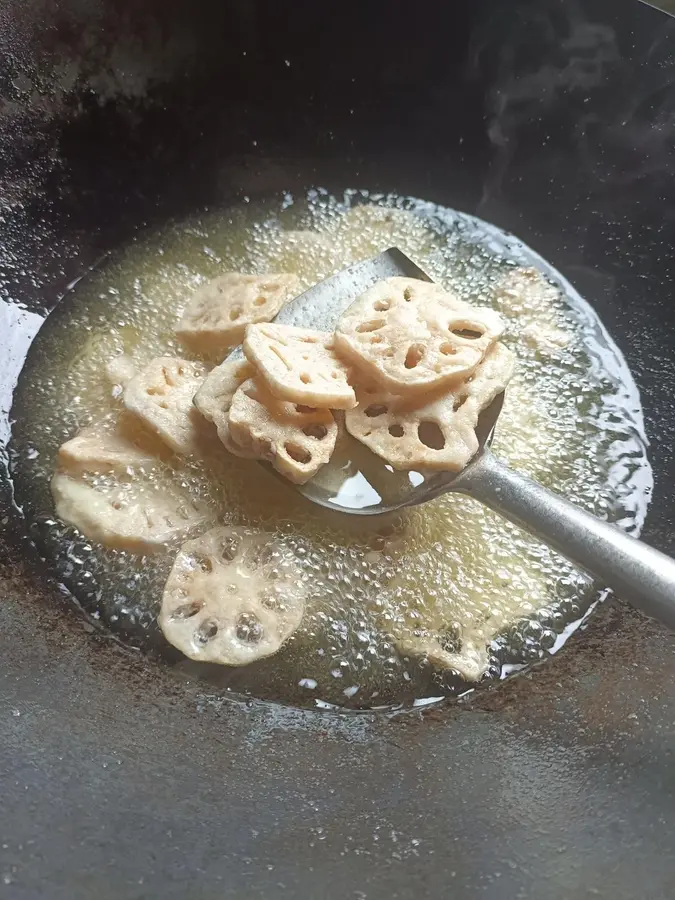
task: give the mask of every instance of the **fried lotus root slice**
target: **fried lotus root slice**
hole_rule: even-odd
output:
[[[239,445],[253,453],[256,458],[268,460],[275,469],[294,483],[302,484],[314,476],[321,466],[328,462],[335,446],[338,430],[335,419],[329,410],[316,409],[279,400],[268,391],[260,378],[247,380],[235,393],[230,410],[229,425],[232,436]]]
[[[573,336],[567,331],[552,325],[542,323],[534,324],[527,325],[520,334],[524,342],[544,355],[551,356],[559,353],[569,345]]]
[[[52,478],[51,488],[58,517],[77,528],[89,539],[109,547],[137,553],[157,552],[168,544],[184,539],[212,522],[211,514],[205,506],[197,504],[184,492],[166,490],[162,487],[134,482],[93,485],[83,479],[59,472]]]
[[[59,448],[57,462],[60,469],[65,470],[70,474],[90,473],[95,474],[114,473],[131,475],[136,472],[149,471],[156,467],[160,461],[160,454],[163,447],[158,440],[149,434],[143,434],[140,429],[132,429],[127,419],[123,418],[113,426],[101,423],[85,427]]]
[[[106,378],[114,388],[121,389],[133,378],[136,373],[136,366],[133,359],[127,354],[122,353],[111,358],[106,365],[105,370]]]
[[[546,279],[544,275],[534,268],[517,268],[508,272],[495,291],[495,300],[505,316],[517,319],[521,329],[520,335],[524,343],[545,355],[555,355],[569,345],[573,338],[573,334],[561,313],[561,290]]]
[[[218,437],[227,450],[234,455],[245,458],[256,458],[253,453],[239,446],[232,437],[229,426],[229,413],[234,394],[243,382],[254,376],[255,368],[246,360],[237,359],[233,360],[228,359],[212,370],[207,376],[194,397],[194,404],[201,414],[216,426]]]
[[[560,290],[547,280],[537,269],[530,267],[519,267],[509,271],[496,289],[495,297],[501,311],[507,316],[519,317],[528,316],[545,319],[555,313],[560,301]]]
[[[165,586],[159,618],[159,624],[167,640],[191,659],[233,666],[241,666],[276,653],[299,626],[303,617],[305,589],[301,570],[287,551],[267,534],[236,527],[216,527],[181,547]]]
[[[243,348],[247,357],[257,368],[272,393],[280,399],[303,405],[328,409],[350,409],[356,405],[355,392],[348,382],[347,369],[334,352],[332,346],[333,335],[325,332],[279,324],[260,324],[247,327]]]
[[[248,275],[230,271],[207,282],[198,289],[188,303],[176,329],[177,336],[190,348],[199,352],[212,353],[223,353],[230,347],[240,344],[243,339],[246,326],[253,323],[271,321],[287,300],[291,299],[299,290],[299,280],[294,274],[286,273],[259,275]]]
[[[208,372],[208,367],[201,363],[173,357],[159,357],[154,359],[128,382],[123,392],[123,401],[126,408],[137,416],[150,430],[156,434],[174,451],[182,455],[190,455],[197,451],[201,431],[199,414],[193,405],[193,398]]]
[[[436,396],[423,406],[413,406],[410,401],[378,390],[360,389],[357,393],[360,406],[345,413],[345,424],[349,433],[395,468],[461,471],[479,449],[475,430],[479,415],[507,385],[513,373],[514,355],[501,344],[495,344],[471,377],[448,393]]]
[[[473,371],[493,343],[503,333],[503,324],[498,314],[489,309],[475,307],[462,301],[438,285],[404,277],[393,277],[378,283],[363,294],[349,307],[339,322],[335,335],[335,350],[360,368],[363,375],[371,377],[392,393],[406,396],[441,387]]]
[[[411,633],[402,637],[395,642],[400,654],[413,658],[425,658],[436,671],[452,670],[458,673],[465,681],[473,683],[479,681],[488,669],[489,663],[487,648],[485,643],[479,646],[469,641],[462,642],[460,650],[453,652],[444,649],[438,637],[428,633],[419,634]]]

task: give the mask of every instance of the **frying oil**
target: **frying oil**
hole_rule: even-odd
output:
[[[251,525],[273,532],[291,548],[306,574],[309,601],[301,627],[277,655],[237,670],[188,662],[165,643],[155,620],[176,547],[145,558],[100,547],[55,519],[49,488],[58,446],[86,424],[120,416],[122,403],[104,375],[107,360],[124,351],[140,366],[159,354],[192,357],[172,333],[187,298],[200,283],[225,271],[296,272],[305,288],[350,264],[396,245],[437,281],[455,290],[463,299],[499,310],[507,323],[505,341],[517,355],[517,371],[508,392],[492,448],[501,459],[591,511],[637,533],[642,523],[651,485],[638,395],[625,364],[590,308],[530,250],[482,221],[414,199],[349,191],[339,200],[317,189],[302,198],[287,197],[202,214],[139,237],[81,280],[47,320],[30,353],[16,396],[13,446],[15,491],[36,542],[81,606],[127,641],[165,659],[187,676],[207,679],[218,688],[300,705],[378,707],[466,690],[469,684],[452,671],[439,671],[414,652],[429,635],[443,650],[482,657],[483,684],[555,650],[597,596],[591,580],[536,540],[468,498],[450,494],[430,504],[386,517],[347,517],[314,507],[254,462],[236,459],[216,445],[204,459],[188,462],[174,456],[145,479],[164,489],[179,487],[209,509],[213,522]],[[549,281],[523,270],[532,264],[548,272]]]

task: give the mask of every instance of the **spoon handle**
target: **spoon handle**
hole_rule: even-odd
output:
[[[599,579],[623,599],[675,629],[675,560],[654,549],[580,508],[528,478],[506,467],[487,450],[455,481],[454,489],[475,498],[522,527]]]

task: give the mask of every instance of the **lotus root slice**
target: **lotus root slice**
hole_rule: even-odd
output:
[[[158,623],[168,641],[191,659],[231,666],[241,666],[276,653],[300,625],[304,610],[305,589],[302,571],[290,553],[269,534],[238,527],[221,526],[185,543],[178,553],[164,590]]]
[[[328,462],[335,446],[338,430],[336,422],[330,411],[282,401],[273,396],[259,377],[245,382],[235,393],[230,410],[229,423],[230,432],[237,443],[260,459],[267,460],[282,474],[294,483],[302,484],[314,476],[321,466]]]
[[[480,362],[489,348],[504,331],[500,316],[492,310],[471,306],[438,285],[410,278],[395,277],[379,282],[359,297],[347,310],[338,324],[335,335],[335,350],[358,368],[363,376],[373,379],[391,393],[406,396],[437,389],[471,373]]]
[[[160,437],[173,451],[183,455],[190,455],[198,451],[200,438],[203,434],[202,422],[193,404],[193,398],[208,372],[208,367],[202,363],[171,357],[159,357],[154,359],[128,382],[123,392],[123,402],[126,408],[137,416],[149,429]]]
[[[209,354],[224,354],[229,348],[241,343],[246,328],[249,324],[272,321],[283,305],[299,292],[299,279],[293,274],[286,273],[259,275],[251,275],[235,272],[228,272],[209,281],[199,287],[189,301],[176,328],[176,335],[194,351]]]
[[[243,348],[246,355],[257,368],[272,393],[280,399],[308,406],[330,409],[349,409],[356,405],[355,393],[348,381],[348,372],[346,367],[336,355],[332,346],[333,337],[331,333],[273,323],[250,326],[247,330]]]
[[[373,387],[356,390],[360,406],[345,413],[345,425],[350,434],[397,469],[425,469],[459,471],[466,466],[478,449],[478,442],[475,431],[479,415],[506,386],[512,375],[514,363],[513,353],[502,345],[495,344],[472,376],[449,392],[435,396],[423,405],[413,405],[411,401]]]
[[[247,360],[237,359],[227,359],[209,373],[194,397],[194,404],[201,414],[216,426],[218,437],[226,449],[235,456],[246,458],[255,458],[254,454],[240,446],[232,437],[229,425],[229,413],[233,397],[240,385],[255,375],[255,369]]]

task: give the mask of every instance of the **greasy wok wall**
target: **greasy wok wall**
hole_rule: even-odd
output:
[[[633,0],[559,0],[429,3],[412,10],[409,3],[121,2],[5,0],[0,9],[0,306],[2,428],[6,434],[12,382],[31,333],[71,278],[137,226],[198,204],[314,183],[390,188],[466,209],[514,231],[553,261],[599,309],[634,369],[644,399],[657,487],[645,536],[672,554],[675,405],[672,247],[675,241],[672,134],[675,106],[672,20]],[[0,770],[4,774],[0,885],[13,898],[290,897],[362,898],[428,896],[507,898],[672,897],[673,757],[675,709],[672,635],[616,604],[607,604],[585,632],[543,668],[477,700],[421,718],[327,717],[225,702],[122,650],[82,622],[22,542],[3,484],[0,632]]]

